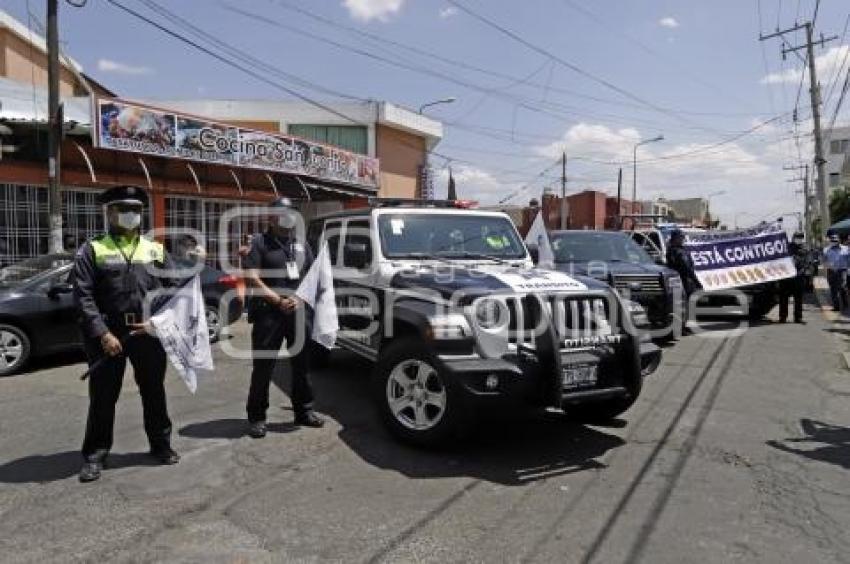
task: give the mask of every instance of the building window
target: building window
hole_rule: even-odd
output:
[[[841,140],[832,140],[830,143],[830,152],[833,154],[843,154],[847,153],[850,148],[850,140],[846,139]]]
[[[836,187],[840,185],[840,173],[830,173],[829,176],[829,186],[832,187]]]
[[[349,126],[298,124],[289,124],[288,133],[301,138],[326,144],[364,155],[368,153],[368,129],[364,126]]]
[[[13,184],[0,184],[0,266],[5,266],[25,259],[47,254],[49,245],[48,190],[41,186]],[[72,252],[87,239],[103,232],[103,211],[96,201],[98,190],[62,189],[60,193],[62,198],[63,238],[65,251]],[[144,217],[144,227],[150,223],[147,213]]]

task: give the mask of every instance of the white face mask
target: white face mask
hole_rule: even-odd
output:
[[[118,214],[116,224],[120,227],[129,230],[136,229],[141,223],[141,214],[138,212],[131,211],[129,212],[123,212]]]

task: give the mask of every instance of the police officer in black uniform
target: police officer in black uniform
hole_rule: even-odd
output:
[[[148,437],[151,455],[161,464],[176,464],[180,457],[170,446],[171,422],[168,416],[164,386],[166,355],[158,339],[143,332],[143,317],[145,293],[172,284],[171,280],[158,278],[152,268],[168,269],[170,265],[162,245],[140,235],[141,218],[148,199],[143,189],[132,186],[119,186],[107,190],[99,196],[99,203],[104,205],[109,231],[84,243],[76,254],[73,271],[74,296],[90,368],[88,381],[90,403],[82,453],[84,460],[79,476],[80,481],[89,482],[99,478],[112,445],[115,408],[120,392],[127,359],[131,362],[142,400],[145,431]]]
[[[688,319],[688,311],[689,299],[692,293],[701,287],[695,273],[693,261],[690,253],[685,250],[684,245],[685,237],[683,232],[679,229],[675,229],[671,232],[669,245],[667,251],[666,258],[667,266],[677,272],[682,280],[684,295],[683,314],[685,319]],[[689,329],[685,327],[683,332],[688,333]]]
[[[789,245],[789,252],[794,262],[797,273],[795,277],[781,280],[779,284],[780,301],[779,318],[780,323],[785,323],[788,316],[788,305],[789,297],[793,296],[794,302],[794,323],[803,323],[802,302],[805,283],[805,272],[808,267],[808,259],[807,254],[803,246],[804,237],[802,233],[796,232],[793,236],[792,241]]]
[[[269,389],[272,374],[277,364],[277,355],[285,338],[289,349],[292,387],[291,397],[297,425],[320,427],[325,422],[313,412],[313,392],[309,379],[308,306],[293,294],[315,258],[306,240],[298,240],[293,232],[299,216],[290,198],[277,198],[271,205],[270,224],[266,233],[253,237],[250,249],[242,264],[251,293],[249,315],[253,324],[251,338],[254,355],[247,409],[249,436],[260,439],[266,435],[266,414],[269,404]]]

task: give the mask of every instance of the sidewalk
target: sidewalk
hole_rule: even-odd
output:
[[[825,276],[817,276],[814,280],[814,295],[824,317],[830,324],[850,324],[850,318],[843,312],[839,312],[833,311],[831,297]],[[850,369],[850,335],[844,332],[833,332],[839,351],[842,356],[845,368]]]

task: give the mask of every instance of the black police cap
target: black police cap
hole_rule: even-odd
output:
[[[148,196],[144,189],[137,186],[125,185],[123,186],[117,186],[107,189],[98,196],[98,203],[102,205],[109,205],[119,203],[126,203],[130,204],[134,203],[145,207],[148,203]]]

